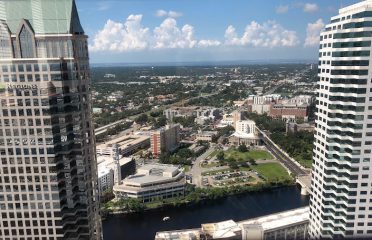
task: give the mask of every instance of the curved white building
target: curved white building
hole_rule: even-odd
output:
[[[371,169],[372,131],[372,75],[371,66],[372,14],[372,1],[368,0],[341,9],[338,16],[332,17],[330,22],[320,36],[319,67],[319,79],[318,86],[316,127],[313,157],[314,161],[312,175],[312,194],[310,202],[310,237],[314,239],[336,239],[365,237],[372,239],[372,173]]]

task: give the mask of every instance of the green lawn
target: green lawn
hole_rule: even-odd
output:
[[[256,171],[260,174],[265,178],[270,181],[270,180],[283,179],[291,179],[291,178],[285,168],[283,167],[278,163],[263,163],[265,164],[254,165],[256,166],[251,166],[252,170]]]
[[[234,149],[230,149],[226,151],[225,152],[225,159],[232,158],[233,158],[238,161],[248,161],[249,159],[258,160],[268,160],[273,159],[273,156],[268,152],[264,150],[253,150],[246,152],[239,152],[238,150]]]

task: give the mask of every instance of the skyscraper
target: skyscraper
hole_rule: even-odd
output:
[[[90,77],[87,38],[81,26],[74,0],[0,0],[0,151],[1,155],[0,176],[0,239],[101,239],[101,225],[98,212],[97,189],[97,177],[93,128],[91,120]]]
[[[310,237],[314,239],[325,238],[330,238],[334,239],[364,237],[372,238],[372,143],[372,70],[371,66],[372,14],[372,1],[368,0],[340,9],[339,15],[332,17],[330,22],[320,36],[319,73],[315,143],[313,154],[312,189],[312,194],[310,202]]]

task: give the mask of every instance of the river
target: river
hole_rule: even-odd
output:
[[[193,228],[200,228],[201,223],[217,222],[231,219],[238,221],[288,210],[308,205],[309,198],[300,195],[300,189],[296,186],[287,187],[263,192],[249,193],[238,196],[232,196],[210,203],[206,203],[201,205],[167,209],[163,210],[155,210],[140,214],[118,215],[108,217],[103,223],[104,240],[141,240],[154,239],[156,231],[162,231]],[[162,221],[164,216],[169,216],[171,219],[165,222]]]

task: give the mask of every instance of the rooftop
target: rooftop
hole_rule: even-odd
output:
[[[148,184],[157,183],[167,182],[167,181],[175,179],[181,175],[179,174],[183,175],[183,173],[180,168],[179,166],[163,164],[149,164],[143,166],[137,170],[137,174],[133,175],[130,176],[124,179],[124,185],[133,185],[140,186]]]
[[[36,34],[61,34],[84,33],[84,32],[81,26],[74,0],[0,0],[0,20],[5,20],[8,25],[9,29],[12,34],[16,34],[21,23],[24,19],[28,21]]]
[[[287,226],[298,223],[303,222],[309,221],[309,207],[302,207],[304,208],[300,208],[284,212],[282,212],[261,217],[240,222],[239,224],[241,225],[258,224],[262,226],[263,230],[268,230],[280,228],[286,226]]]
[[[121,137],[120,137],[104,143],[97,146],[97,149],[104,149],[113,147],[114,144],[118,144],[121,149],[123,149],[142,142],[150,139],[149,136],[143,135],[126,135]]]

